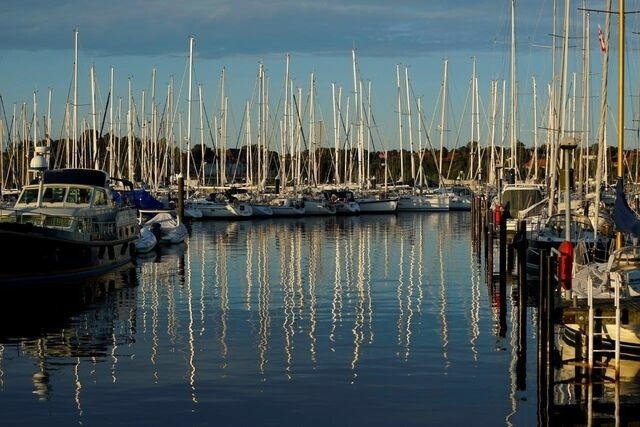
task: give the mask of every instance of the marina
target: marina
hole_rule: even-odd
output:
[[[536,425],[535,334],[528,334],[528,363],[519,366],[515,349],[517,309],[509,302],[500,314],[482,274],[481,256],[472,249],[470,212],[275,219],[248,221],[193,221],[187,243],[168,246],[135,260],[137,265],[112,273],[91,293],[80,291],[85,304],[54,304],[65,309],[55,320],[46,313],[57,312],[50,303],[36,305],[42,311],[26,330],[11,314],[0,330],[0,399],[4,423],[113,425],[134,417],[140,425],[176,424],[273,425],[442,425],[480,423],[487,425]],[[38,300],[37,294],[21,301],[28,307]],[[532,308],[526,322],[535,321]]]
[[[625,423],[635,419],[640,399],[639,366],[625,359],[618,380],[591,387],[579,374],[585,365],[541,363],[543,310],[532,293],[523,305],[517,277],[508,274],[496,281],[482,245],[475,237],[473,212],[459,212],[259,219],[240,221],[194,221],[184,243],[163,246],[135,258],[135,263],[100,277],[21,296],[3,293],[5,308],[0,330],[0,392],[4,423],[35,425],[43,423],[109,425],[146,413],[139,425],[177,424],[274,425],[443,425],[477,423],[488,425],[555,425],[553,420],[581,422],[604,419]],[[552,386],[545,388],[542,365],[554,371]],[[563,306],[565,319],[578,316],[580,307]],[[628,310],[627,321],[638,318]]]
[[[139,78],[151,53],[140,46],[161,43],[157,27],[139,42],[120,24],[126,43],[111,37],[96,39],[97,25],[90,28],[82,44],[76,27],[66,93],[33,89],[31,100],[5,104],[6,88],[0,91],[0,353],[0,417],[2,425],[411,426],[547,426],[640,425],[640,139],[635,108],[634,47],[624,37],[640,24],[638,12],[608,0],[596,9],[566,1],[537,5],[507,0],[498,8],[438,1],[395,7],[371,0],[363,17],[377,30],[366,39],[350,39],[366,26],[351,23],[361,5],[289,4],[292,12],[283,13],[283,3],[255,5],[240,1],[209,14],[196,1],[159,7],[172,20],[149,77]],[[32,24],[13,27],[18,38],[38,34],[44,59],[66,42],[50,43]],[[443,49],[471,59],[471,74],[461,79],[460,63],[433,53]],[[30,76],[25,60],[23,80],[61,82],[53,71]],[[168,43],[178,29],[199,29],[200,35]],[[520,70],[523,41],[543,50],[526,54],[531,63]],[[351,22],[340,38],[318,36]],[[10,78],[4,82],[13,98],[18,92]],[[109,68],[108,90],[98,74]],[[228,21],[233,22],[234,44],[228,40]],[[312,26],[323,29],[302,43]],[[274,24],[282,15],[291,19],[280,28]],[[305,53],[316,38],[327,42]],[[419,60],[417,66],[401,62],[406,56]],[[245,62],[254,54],[263,55],[255,64]],[[431,31],[443,24],[448,36]],[[480,37],[479,27],[497,33]],[[467,53],[479,49],[483,60]],[[293,20],[306,27],[291,30]],[[301,78],[299,66],[312,72]],[[232,60],[233,70],[218,62]],[[421,31],[428,21],[431,36]]]

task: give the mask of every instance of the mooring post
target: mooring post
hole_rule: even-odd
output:
[[[556,281],[555,279],[556,257],[551,254],[546,257],[546,283],[545,290],[546,294],[545,298],[547,307],[545,311],[545,322],[546,328],[545,335],[546,339],[545,346],[545,353],[546,362],[545,367],[547,405],[551,405],[553,401],[554,374],[552,357],[554,348],[554,331],[555,321],[554,317],[555,303],[554,299],[555,295]]]
[[[489,204],[485,203],[482,210],[483,220],[483,228],[485,235],[485,259],[488,260],[488,255],[490,251],[493,247],[493,233],[494,229],[493,222],[491,214],[491,210]]]
[[[181,175],[178,178],[178,191],[177,210],[177,214],[181,223],[184,219],[184,179]]]
[[[517,246],[518,254],[518,292],[519,320],[518,324],[519,328],[518,332],[517,365],[516,374],[517,372],[516,384],[518,390],[526,390],[526,358],[527,346],[526,342],[527,338],[527,301],[528,297],[527,290],[526,263],[527,244],[526,233],[526,222],[520,220],[518,230],[519,237]]]
[[[548,260],[548,251],[545,249],[541,249],[539,254],[540,264],[539,280],[538,313],[538,394],[539,406],[538,425],[548,425],[548,420],[549,400],[547,383],[548,379],[547,373],[548,359],[548,339],[547,334],[548,328],[546,323],[548,319],[546,312],[548,310],[547,293]]]
[[[506,290],[507,257],[507,251],[506,244],[507,240],[506,219],[504,215],[500,215],[499,228],[499,268],[501,291],[503,282],[504,280]]]

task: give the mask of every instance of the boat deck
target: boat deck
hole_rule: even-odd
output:
[[[564,301],[556,307],[559,321],[564,324],[584,324],[588,323],[589,310],[586,298],[574,301]],[[628,298],[620,300],[621,318],[621,323],[625,325],[630,324],[640,324],[640,298]],[[614,323],[614,319],[610,319],[615,313],[615,308],[612,300],[596,300],[593,301],[597,316],[603,316],[603,319],[599,319],[605,324]]]

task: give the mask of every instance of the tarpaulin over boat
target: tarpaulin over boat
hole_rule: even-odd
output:
[[[613,216],[616,231],[627,233],[631,233],[635,237],[640,237],[640,219],[630,207],[626,198],[624,191],[622,178],[617,180],[616,187],[616,195]]]

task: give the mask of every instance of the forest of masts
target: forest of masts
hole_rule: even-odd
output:
[[[433,111],[439,110],[439,124],[427,126],[422,99],[414,94],[407,67],[396,65],[397,95],[397,137],[392,141],[384,141],[377,126],[372,104],[372,84],[361,79],[354,48],[352,54],[353,86],[346,98],[341,87],[331,84],[331,118],[329,122],[316,117],[315,76],[311,73],[308,92],[294,86],[289,74],[290,55],[286,55],[283,95],[273,110],[264,66],[260,63],[253,98],[245,102],[239,131],[229,132],[229,99],[225,92],[225,68],[220,74],[218,114],[211,118],[206,110],[201,85],[192,83],[194,37],[190,37],[186,112],[179,108],[172,76],[162,103],[157,100],[155,68],[152,73],[150,97],[143,90],[137,103],[129,80],[126,102],[114,96],[114,67],[110,71],[110,85],[106,101],[98,105],[97,80],[94,65],[90,67],[90,111],[82,121],[78,118],[77,47],[74,62],[73,91],[66,102],[59,138],[51,138],[51,115],[52,93],[50,89],[45,114],[39,117],[37,96],[34,91],[31,113],[27,101],[7,112],[0,95],[1,188],[3,192],[18,189],[36,176],[28,167],[36,146],[49,146],[51,168],[83,167],[105,169],[112,177],[122,177],[156,190],[175,182],[177,176],[183,176],[190,188],[207,187],[246,186],[262,191],[278,182],[280,188],[302,189],[307,187],[334,186],[361,188],[408,186],[413,188],[440,185],[453,180],[495,185],[506,169],[515,169],[517,178],[545,182],[560,163],[552,149],[558,140],[559,121],[575,124],[577,118],[589,124],[589,102],[584,102],[578,115],[576,72],[571,96],[564,92],[574,117],[557,118],[556,78],[548,86],[549,99],[545,114],[537,115],[534,78],[533,139],[527,147],[512,129],[518,116],[506,107],[507,84],[491,81],[491,100],[484,126],[480,122],[481,113],[474,57],[466,104],[470,106],[470,138],[466,144],[456,142],[454,148],[447,148],[444,135],[448,132],[447,63],[445,58],[442,85]],[[580,177],[590,177],[596,169],[598,142],[589,145],[590,132],[581,132],[586,135],[574,156]],[[590,75],[585,66],[582,99],[589,99]],[[610,146],[602,156],[605,166],[617,153]],[[439,143],[430,137],[432,127],[439,136]],[[638,164],[627,169],[637,173]],[[517,96],[517,89],[511,89],[511,96]],[[461,139],[458,125],[456,141]],[[194,126],[198,135],[191,134]]]

